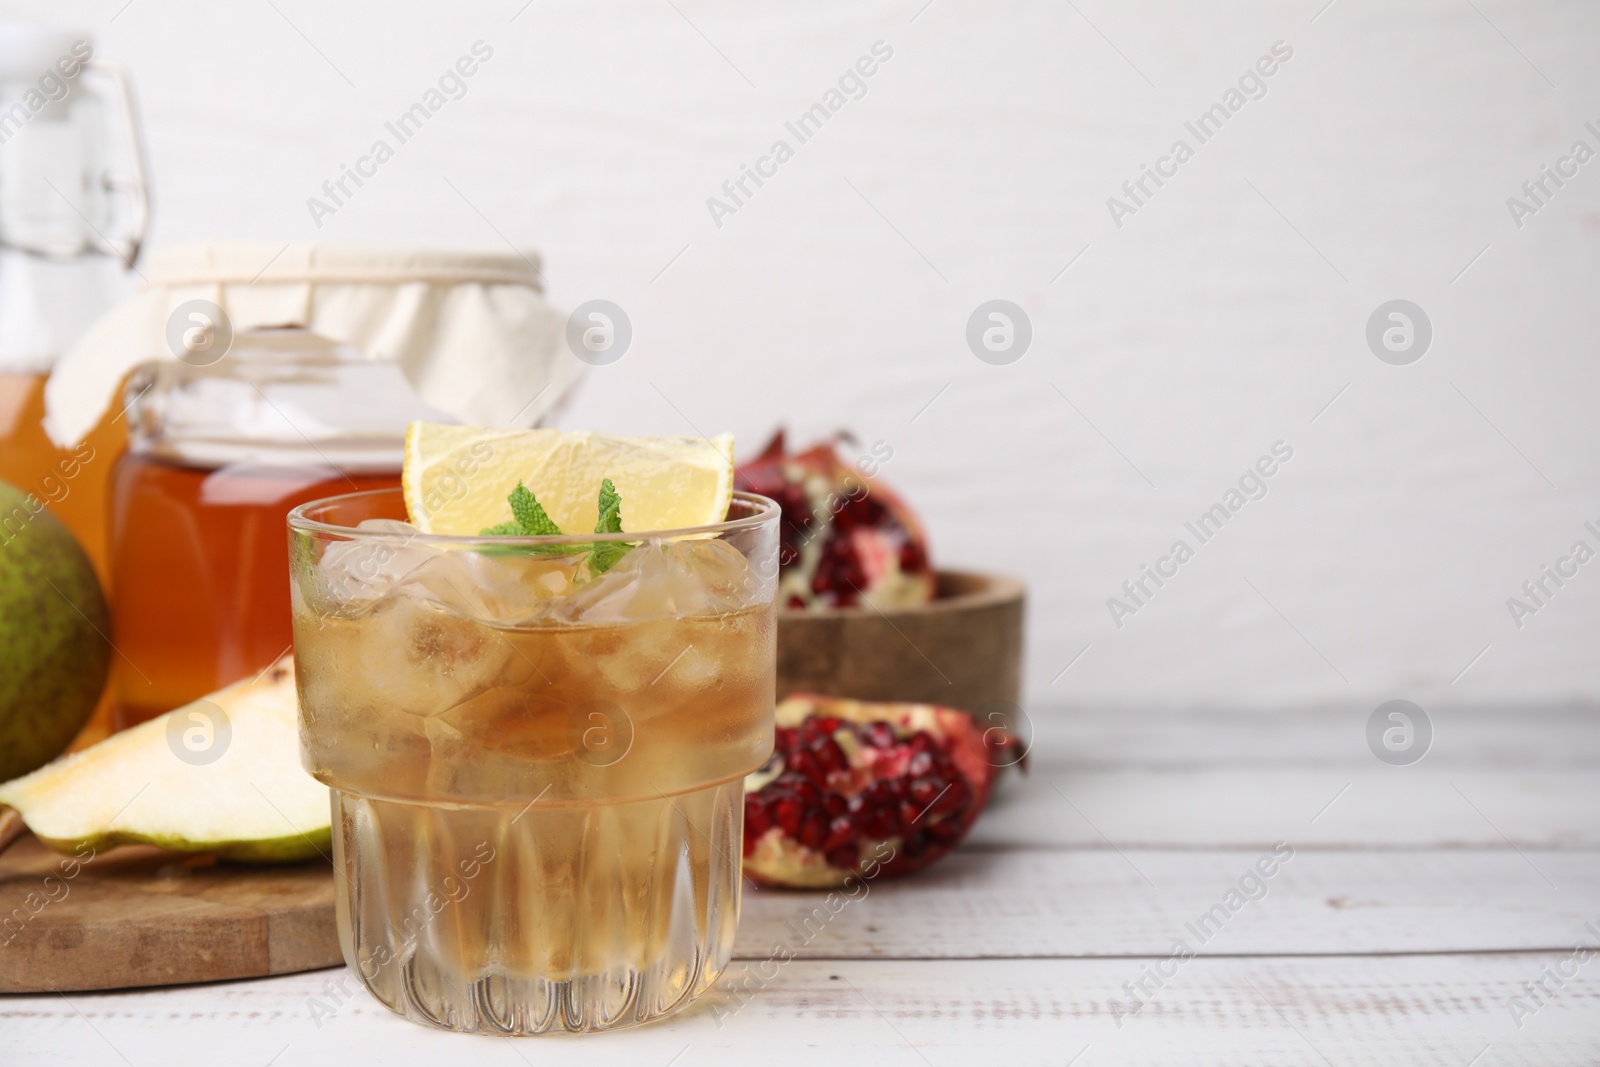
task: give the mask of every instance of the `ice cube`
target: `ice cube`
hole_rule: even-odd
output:
[[[536,683],[522,686],[495,686],[438,717],[426,721],[431,748],[429,783],[432,790],[449,795],[536,795],[561,773],[561,766],[551,764],[571,754],[576,733],[571,724],[571,710]]]
[[[579,586],[560,608],[561,619],[590,622],[642,621],[647,619],[724,614],[772,599],[776,576],[764,578],[736,549],[722,540],[702,539],[673,542],[646,542],[628,551],[610,571]]]
[[[466,701],[508,676],[520,678],[533,672],[530,664],[526,671],[506,635],[463,616],[436,601],[400,591],[382,599],[368,614],[342,624],[347,631],[343,648],[335,651],[348,688],[346,700],[379,717],[396,711],[419,716],[436,716]]]
[[[662,545],[656,542],[647,542],[631,549],[605,574],[588,577],[557,605],[557,616],[565,622],[617,622],[669,617],[673,614],[668,578],[668,563]]]
[[[735,547],[720,539],[675,541],[667,546],[667,568],[675,611],[679,615],[724,614],[770,600],[775,592],[776,575],[763,577]]]
[[[404,586],[410,593],[431,597],[464,615],[501,626],[531,623],[547,617],[572,587],[582,556],[549,557],[514,553],[490,553],[462,550],[434,552],[404,578]]]
[[[704,648],[691,645],[673,661],[662,677],[662,684],[669,682],[679,690],[693,690],[702,689],[715,684],[724,667],[718,657]]]
[[[636,622],[626,627],[616,625],[575,627],[562,635],[560,643],[566,661],[541,665],[555,684],[569,690],[589,690],[609,692],[618,699],[627,700],[628,695],[645,691],[668,671],[689,646],[683,628],[668,617],[658,617],[651,621]]]
[[[337,612],[353,607],[365,608],[384,595],[409,573],[429,558],[430,550],[411,543],[419,532],[408,523],[385,519],[368,519],[359,524],[357,529],[365,532],[392,535],[379,538],[361,538],[329,544],[317,565],[317,591],[324,603],[318,607]]]
[[[442,720],[458,729],[464,742],[479,748],[531,760],[555,759],[566,755],[572,747],[571,709],[547,692],[548,687],[535,684],[522,686],[498,686],[487,690],[453,709]]]

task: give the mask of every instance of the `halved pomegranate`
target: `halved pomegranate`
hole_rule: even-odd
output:
[[[983,729],[964,711],[928,704],[868,702],[799,693],[778,704],[775,754],[766,766],[745,780],[744,872],[759,884],[818,889],[843,885],[849,876],[894,877],[918,871],[945,855],[961,841],[986,804],[996,771],[1015,761],[1018,739],[998,728]]]
[[[856,605],[863,596],[880,608],[925,603],[934,595],[934,580],[920,523],[903,500],[862,470],[843,461],[833,441],[823,442],[797,454],[788,454],[781,428],[758,456],[740,465],[735,472],[735,487],[771,497],[781,506],[779,603],[791,609]],[[885,459],[875,451],[867,466]]]

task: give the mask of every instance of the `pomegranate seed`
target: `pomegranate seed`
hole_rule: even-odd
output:
[[[886,520],[895,527],[899,526],[898,522],[890,519],[886,508],[879,500],[873,497],[869,493],[854,500],[848,508],[855,513],[856,521],[864,525],[883,525]]]
[[[820,596],[829,596],[838,604],[848,606],[856,601],[856,591],[866,584],[866,574],[848,536],[841,536],[842,531],[836,528],[824,545],[812,583],[812,590]]]
[[[775,813],[776,820],[786,834],[793,837],[799,834],[805,814],[804,808],[800,800],[790,797],[785,797],[777,802],[775,806]]]
[[[924,815],[924,808],[910,801],[904,801],[899,805],[898,812],[902,826],[909,828],[917,823]]]
[[[823,770],[825,774],[848,769],[848,760],[842,749],[831,737],[820,740],[813,746],[812,751]]]
[[[914,780],[911,784],[909,790],[909,796],[914,803],[924,807],[933,804],[935,800],[940,798],[940,794],[945,790],[944,786],[934,779],[924,777]]]
[[[860,819],[860,825],[863,832],[868,837],[881,840],[895,836],[899,828],[897,814],[893,809],[881,807],[868,807]]]
[[[866,741],[876,749],[887,749],[892,747],[898,742],[898,738],[892,726],[884,722],[876,721],[869,724],[866,728]]]
[[[883,779],[871,783],[864,792],[863,796],[867,804],[879,808],[893,805],[897,800],[895,793],[892,779]]]
[[[789,769],[813,781],[820,782],[824,781],[824,772],[816,756],[806,749],[799,749],[791,754],[788,759],[788,765]]]
[[[906,772],[914,778],[919,778],[928,774],[933,769],[934,759],[928,752],[922,751],[916,753],[909,762]]]
[[[847,802],[847,811],[851,814],[857,814],[863,810],[866,802],[860,794],[848,797]]]
[[[906,835],[902,843],[902,848],[909,857],[918,857],[928,850],[928,838],[926,834],[919,830]]]
[[[950,781],[949,788],[937,801],[934,806],[934,811],[941,813],[952,812],[965,809],[971,801],[971,790],[961,778],[955,778]]]
[[[785,792],[794,796],[808,807],[814,806],[820,802],[822,794],[816,783],[803,775],[798,773],[792,767],[777,778],[772,785],[779,787]]]
[[[830,817],[841,816],[851,810],[850,803],[842,794],[831,791],[824,796],[824,808]]]
[[[745,808],[745,835],[758,837],[766,831],[772,824],[771,813],[767,805],[761,801],[758,793],[747,797]]]
[[[887,529],[897,529],[899,524],[890,518],[886,508],[868,492],[863,492],[852,499],[841,509],[835,520],[836,524],[841,531],[848,531],[858,527],[876,527],[881,526]]]
[[[848,816],[841,815],[832,819],[828,825],[828,834],[823,845],[824,851],[830,851],[841,846],[854,842],[856,835],[856,829],[854,823]]]
[[[805,819],[797,836],[801,844],[813,849],[820,849],[828,835],[828,822],[825,816],[820,812],[812,812]]]
[[[838,847],[826,854],[828,862],[833,867],[845,870],[852,870],[857,866],[859,858],[859,851],[856,845],[852,844]]]
[[[795,526],[803,530],[812,524],[813,514],[803,486],[789,482],[771,494],[780,504],[786,518],[791,520]]]
[[[820,730],[830,736],[841,726],[841,720],[835,717],[829,716],[815,720]]]

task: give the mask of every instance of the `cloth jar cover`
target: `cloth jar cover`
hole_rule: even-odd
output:
[[[584,367],[566,346],[566,318],[544,301],[537,259],[523,256],[279,242],[228,242],[177,246],[151,254],[144,288],[103,315],[58,362],[46,388],[46,430],[57,444],[69,448],[85,437],[112,404],[125,374],[144,362],[178,359],[169,339],[169,320],[188,300],[208,300],[224,312],[235,336],[260,328],[297,327],[355,348],[369,359],[396,363],[423,401],[471,425],[533,426],[572,388]]]

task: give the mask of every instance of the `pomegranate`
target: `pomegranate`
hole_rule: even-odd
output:
[[[874,446],[873,455],[854,467],[840,458],[834,441],[823,442],[795,455],[786,452],[784,431],[780,429],[759,455],[736,468],[735,487],[770,497],[780,505],[779,602],[790,609],[855,606],[863,597],[879,608],[920,604],[934,597],[934,580],[920,523],[901,499],[867,473],[892,454],[887,445]]]
[[[867,702],[799,693],[778,704],[775,753],[766,766],[745,780],[744,872],[758,884],[819,889],[840,886],[853,874],[868,877],[896,877],[917,871],[941,858],[960,842],[985,806],[996,771],[1014,761],[1019,739],[997,728],[983,729],[964,711],[928,704]]]

